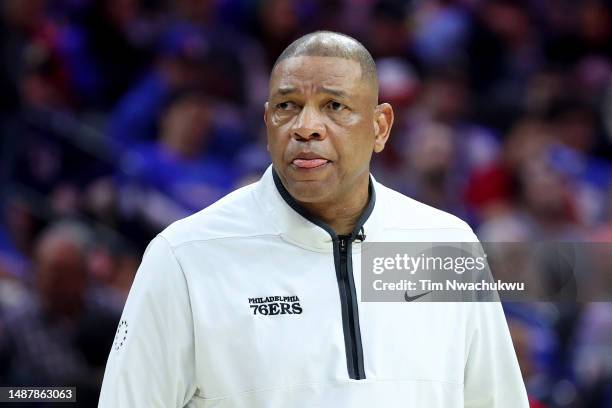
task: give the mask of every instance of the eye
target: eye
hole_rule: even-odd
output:
[[[276,108],[280,110],[287,111],[294,109],[297,106],[292,102],[287,101],[285,102],[277,103]]]
[[[346,106],[336,101],[329,101],[327,105],[328,108],[335,112],[340,112],[346,108]]]

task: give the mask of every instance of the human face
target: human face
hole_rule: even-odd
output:
[[[87,273],[85,267],[85,261],[79,248],[75,243],[60,238],[54,241],[46,241],[38,248],[36,260],[37,274],[37,289],[45,306],[54,312],[68,315],[77,312],[81,306],[86,284]]]
[[[393,112],[388,104],[377,105],[377,94],[374,86],[362,77],[359,62],[333,57],[303,56],[285,59],[276,66],[270,80],[270,95],[266,105],[264,119],[267,127],[268,147],[274,167],[288,192],[300,203],[336,203],[363,189],[367,191],[370,161],[372,152],[381,152],[388,137],[393,118]]]
[[[175,153],[187,159],[201,156],[208,138],[210,132],[211,122],[211,111],[209,106],[202,100],[194,98],[175,102],[165,114],[162,120],[162,139],[168,148],[169,148]]]

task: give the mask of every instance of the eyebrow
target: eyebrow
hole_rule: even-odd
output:
[[[283,96],[286,95],[290,94],[296,91],[296,88],[294,87],[289,86],[287,87],[281,87],[275,92],[274,96],[279,95]]]
[[[340,98],[344,98],[347,97],[347,93],[343,91],[325,87],[318,87],[317,91],[333,95]],[[274,96],[278,95],[283,96],[296,92],[296,88],[292,86],[287,86],[285,87],[281,87],[275,92]]]

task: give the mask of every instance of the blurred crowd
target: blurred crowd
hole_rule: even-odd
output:
[[[396,118],[388,148],[374,159],[372,172],[378,181],[417,199],[467,219],[482,241],[535,241],[552,240],[612,242],[612,0],[515,0],[3,0],[0,13],[0,384],[47,385],[77,385],[81,406],[94,406],[119,316],[144,248],[152,237],[171,222],[205,207],[235,188],[256,180],[269,164],[262,115],[269,72],[277,56],[294,39],[315,29],[346,32],[364,43],[377,62],[381,101],[392,103]],[[612,407],[612,303],[557,304],[543,303],[504,305],[533,407]]]

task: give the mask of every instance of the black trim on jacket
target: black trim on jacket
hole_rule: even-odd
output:
[[[352,243],[357,239],[363,241],[365,237],[363,225],[372,213],[375,203],[375,191],[370,177],[369,184],[369,199],[351,234],[339,236],[329,225],[312,215],[293,198],[285,188],[276,171],[272,169],[273,178],[277,189],[281,196],[288,205],[300,215],[309,221],[325,230],[332,238],[334,262],[340,298],[348,374],[350,379],[366,379],[359,321],[358,301],[352,267]]]

